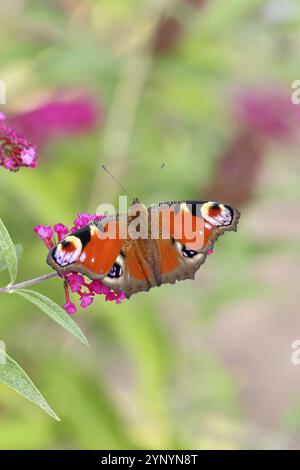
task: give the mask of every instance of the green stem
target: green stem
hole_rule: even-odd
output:
[[[25,288],[32,285],[37,284],[46,280],[53,278],[57,276],[57,272],[52,272],[47,274],[28,280],[1,288],[0,289],[0,293],[8,293],[18,289]]]

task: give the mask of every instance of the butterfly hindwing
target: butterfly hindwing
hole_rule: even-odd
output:
[[[190,279],[194,279],[196,272],[204,262],[208,253],[212,249],[217,237],[226,231],[236,231],[238,220],[240,215],[238,211],[230,206],[219,203],[207,201],[185,201],[177,202],[165,202],[153,207],[161,213],[161,220],[168,217],[168,212],[171,221],[170,228],[170,238],[166,240],[160,239],[156,241],[157,246],[159,266],[162,283],[174,283],[178,280]],[[194,233],[200,235],[195,237]]]
[[[204,262],[209,251],[213,246],[218,236],[227,231],[236,229],[239,216],[239,212],[229,206],[213,202],[187,201],[183,202],[167,202],[148,207],[149,219],[149,225],[151,220],[151,210],[159,216],[154,218],[158,226],[155,231],[157,236],[156,240],[150,237],[146,240],[142,239],[134,240],[128,239],[122,249],[123,257],[122,261],[124,269],[123,276],[113,280],[104,278],[103,282],[110,287],[120,290],[128,297],[135,293],[142,291],[148,291],[151,287],[158,286],[164,283],[174,283],[178,280],[189,279],[194,279],[196,272]],[[199,238],[193,236],[193,231],[198,227],[202,233]],[[163,225],[165,220],[169,230],[165,233]],[[189,230],[184,230],[186,223]]]

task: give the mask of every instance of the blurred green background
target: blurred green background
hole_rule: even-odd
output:
[[[94,211],[100,202],[116,203],[120,191],[101,169],[103,162],[133,195],[140,195],[163,160],[167,164],[147,195],[145,203],[171,200],[212,198],[236,205],[242,213],[237,233],[228,233],[218,241],[213,252],[194,280],[141,293],[118,306],[99,297],[89,309],[80,311],[74,317],[90,341],[90,351],[22,298],[1,295],[0,339],[6,341],[7,351],[21,364],[63,421],[57,422],[8,388],[0,385],[0,449],[110,449],[155,448],[159,449],[300,448],[300,367],[291,363],[291,342],[300,338],[299,251],[300,220],[299,215],[299,145],[300,106],[291,104],[292,82],[300,77],[299,48],[300,3],[295,0],[47,0],[0,1],[0,79],[6,82],[7,98],[0,110],[17,122],[27,113],[52,100],[88,96],[97,113],[96,121],[55,136],[43,118],[29,128],[32,143],[38,127],[48,135],[38,142],[39,165],[36,170],[23,169],[15,175],[0,168],[0,214],[15,241],[25,248],[20,263],[19,281],[50,272],[45,262],[46,249],[33,231],[35,225],[62,222],[70,225],[78,212]],[[60,305],[64,302],[61,281],[55,278],[35,287]],[[3,287],[7,282],[6,272],[0,278]]]

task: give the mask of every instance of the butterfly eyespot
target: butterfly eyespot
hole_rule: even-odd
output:
[[[198,254],[198,252],[196,251],[187,249],[185,246],[182,246],[181,250],[183,255],[184,256],[188,258],[192,258]]]
[[[82,249],[82,245],[81,241],[78,237],[74,236],[68,236],[53,249],[51,254],[52,258],[58,265],[63,267],[73,263],[77,261],[81,253]]]
[[[122,276],[123,272],[122,265],[121,267],[118,263],[114,263],[114,264],[111,270],[107,275],[110,278],[118,278]]]
[[[203,204],[201,211],[202,217],[213,226],[227,226],[231,224],[233,219],[234,213],[231,207],[226,205],[213,202],[208,202]]]
[[[194,250],[193,250],[186,248],[186,246],[179,242],[175,240],[174,241],[174,242],[176,246],[177,250],[179,250],[181,252],[184,257],[188,258],[192,258],[198,255],[200,255],[200,253]]]

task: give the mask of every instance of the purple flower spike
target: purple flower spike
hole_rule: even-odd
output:
[[[15,130],[3,124],[5,117],[4,113],[0,113],[0,166],[12,172],[16,172],[22,167],[26,167],[35,168],[37,163],[36,160],[36,150],[34,146],[27,142],[27,140],[21,135],[17,134]]]

